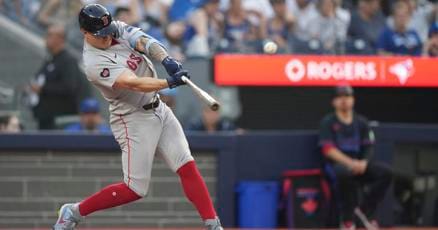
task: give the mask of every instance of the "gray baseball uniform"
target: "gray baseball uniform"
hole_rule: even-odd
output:
[[[124,89],[114,89],[113,86],[118,76],[128,68],[138,77],[149,77],[158,78],[152,63],[147,57],[143,58],[142,54],[131,48],[128,39],[140,29],[129,26],[122,22],[116,21],[119,37],[113,39],[112,46],[104,50],[98,49],[85,42],[83,56],[86,74],[89,81],[98,88],[110,105],[110,122],[112,131],[122,150],[122,163],[125,183],[134,191],[141,196],[145,196],[148,190],[153,160],[155,153],[160,154],[169,166],[175,172],[186,163],[193,160],[189,147],[181,126],[171,110],[164,103],[160,103],[158,108],[146,110],[142,107],[159,99],[157,92],[146,93]]]

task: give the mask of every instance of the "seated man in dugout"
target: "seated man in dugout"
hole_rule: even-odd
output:
[[[340,86],[335,89],[335,95],[332,101],[334,111],[323,118],[320,125],[320,138],[319,143],[322,152],[327,160],[326,169],[326,173],[332,175],[335,194],[334,197],[338,198],[338,202],[340,207],[341,229],[356,230],[356,219],[360,220],[365,227],[369,230],[378,230],[378,224],[375,217],[375,213],[377,206],[383,199],[391,183],[392,177],[392,171],[388,166],[380,162],[376,162],[371,160],[373,150],[374,138],[373,134],[368,124],[368,120],[354,111],[354,107],[355,99],[353,93],[353,89],[349,86]],[[361,203],[359,203],[358,196],[358,191],[364,191],[364,195]],[[368,189],[365,193],[364,189],[365,185]]]

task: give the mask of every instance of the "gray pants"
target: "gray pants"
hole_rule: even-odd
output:
[[[155,109],[147,110],[140,108],[136,111],[132,113],[124,115],[111,114],[110,119],[111,128],[116,139],[119,144],[122,151],[122,162],[124,177],[124,182],[135,192],[141,196],[145,196],[148,191],[154,157],[156,153],[162,157],[171,169],[175,172],[182,166],[188,162],[194,160],[191,155],[189,147],[182,128],[180,124],[169,107],[161,102],[159,106]]]

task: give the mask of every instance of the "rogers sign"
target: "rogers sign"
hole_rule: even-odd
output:
[[[327,80],[331,79],[336,80],[365,80],[372,81],[377,78],[377,65],[373,62],[353,62],[349,61],[341,62],[336,62],[332,63],[325,61],[318,62],[314,61],[310,61],[305,63],[298,59],[293,59],[287,63],[285,67],[285,73],[288,78],[293,82],[299,82],[305,77],[309,80]]]
[[[242,85],[243,86],[334,86],[342,82],[347,82],[354,86],[405,87],[438,87],[438,71],[437,64],[438,59],[430,58],[408,57],[399,56],[395,57],[365,56],[320,56],[274,55],[231,55],[224,54],[215,56],[214,65],[215,82],[219,85],[230,86]]]

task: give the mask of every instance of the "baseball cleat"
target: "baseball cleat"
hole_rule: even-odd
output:
[[[340,228],[342,230],[356,230],[356,228],[355,224],[351,221],[344,221],[346,222],[342,222]]]
[[[379,228],[379,222],[378,224],[377,220],[372,220],[370,221],[371,225],[373,225],[376,230],[380,229]]]
[[[55,225],[54,225],[52,229],[55,230],[74,230],[76,226],[77,226],[81,219],[81,217],[77,210],[76,212],[73,202],[68,204],[64,204],[60,209],[58,213],[58,218]]]
[[[216,219],[209,219],[205,220],[205,225],[207,229],[208,230],[223,230],[222,226],[221,225],[220,221],[217,217]]]

